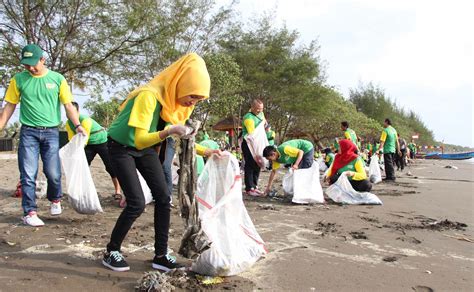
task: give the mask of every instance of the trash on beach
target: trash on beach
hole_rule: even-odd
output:
[[[151,190],[148,186],[145,180],[139,171],[137,169],[137,172],[142,190],[144,194],[145,199],[145,203],[146,205],[151,203],[153,200]]]
[[[450,165],[448,165],[443,168],[452,169],[458,169],[458,167]]]
[[[374,194],[367,192],[358,192],[354,190],[348,179],[346,175],[341,175],[335,183],[330,186],[326,189],[326,193],[330,199],[337,203],[348,204],[361,204],[382,205],[382,201]]]
[[[42,176],[41,176],[37,179],[36,184],[36,188],[35,190],[36,198],[39,199],[45,198],[47,193],[47,183],[46,179]]]
[[[296,204],[301,204],[324,203],[324,197],[322,187],[319,178],[319,164],[315,161],[311,167],[307,169],[302,169],[294,170],[290,169],[283,179],[283,187],[285,194],[293,195],[292,202]]]
[[[177,269],[164,273],[162,273],[157,271],[147,272],[139,279],[135,288],[136,291],[159,292],[165,292],[172,291],[183,286],[189,279],[186,272],[182,270],[175,270]]]
[[[474,243],[474,240],[467,237],[463,235],[457,234],[454,236],[446,234],[443,234],[443,236],[459,240],[468,242],[473,243]]]
[[[84,147],[88,136],[80,134],[76,134],[69,143],[62,147],[59,152],[61,163],[65,172],[67,188],[67,192],[71,205],[78,213],[85,214],[94,214],[99,212],[103,212],[93,180],[90,171],[84,151]]]
[[[202,173],[198,178],[196,196],[202,229],[211,242],[210,248],[204,251],[192,265],[191,270],[197,274],[212,276],[230,276],[238,274],[248,269],[262,256],[267,253],[264,243],[257,231],[245,207],[241,194],[242,185],[239,164],[234,155],[224,155],[220,158],[213,156],[208,160]]]
[[[207,286],[210,285],[220,284],[224,282],[224,278],[220,277],[212,277],[208,276],[196,275],[196,279],[202,284]]]

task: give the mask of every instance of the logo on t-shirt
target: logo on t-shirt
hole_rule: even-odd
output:
[[[33,53],[31,52],[26,52],[28,51],[24,52],[23,56],[26,57],[32,57],[33,55]]]
[[[52,83],[46,83],[46,88],[49,89],[55,89],[57,87],[56,84]]]

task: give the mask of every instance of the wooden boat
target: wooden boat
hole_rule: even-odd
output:
[[[456,153],[441,153],[437,152],[433,153],[429,153],[425,155],[425,159],[434,159],[453,160],[464,160],[474,158],[474,151],[470,151],[472,152]]]

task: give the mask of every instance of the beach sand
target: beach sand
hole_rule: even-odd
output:
[[[245,204],[260,235],[266,242],[269,253],[250,269],[237,277],[226,278],[225,283],[214,286],[216,290],[317,291],[431,291],[473,291],[474,243],[465,240],[474,240],[473,192],[474,182],[474,163],[464,161],[427,161],[419,160],[403,173],[397,172],[399,177],[396,183],[383,183],[376,185],[373,192],[383,200],[384,206],[343,206],[332,204],[305,206],[290,204],[287,199],[245,198]],[[102,267],[99,259],[120,211],[111,198],[112,184],[99,158],[94,161],[91,169],[105,213],[89,216],[77,214],[64,199],[64,213],[59,217],[49,216],[49,202],[45,199],[39,200],[39,215],[46,222],[46,227],[32,228],[21,224],[21,199],[11,197],[19,178],[15,156],[2,155],[0,163],[0,291],[131,291],[145,271],[150,271],[153,252],[153,206],[149,205],[146,211],[136,222],[124,243],[124,252],[131,267],[131,272],[115,273]],[[184,225],[176,209],[172,209],[170,248],[177,251]],[[261,188],[266,184],[268,172],[261,175]],[[444,168],[448,165],[455,166],[459,169]],[[195,289],[204,289],[200,286],[188,286]],[[282,173],[277,182],[281,185]]]

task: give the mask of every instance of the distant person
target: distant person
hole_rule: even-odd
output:
[[[403,171],[406,165],[406,164],[407,144],[405,139],[403,139],[397,132],[398,142],[399,147],[398,149],[401,154],[400,155],[396,155],[396,160],[397,170]]]
[[[266,194],[270,193],[272,184],[277,171],[282,164],[285,165],[290,164],[293,170],[310,168],[312,166],[314,159],[314,145],[309,141],[301,139],[296,139],[287,141],[277,147],[273,146],[267,146],[263,152],[263,157],[272,162],[272,170],[265,192]]]
[[[364,167],[364,163],[357,153],[357,149],[355,144],[348,140],[341,140],[339,144],[340,146],[338,153],[335,157],[334,161],[328,171],[326,181],[331,184],[335,183],[341,175],[346,175],[354,190],[361,192],[370,192],[372,188],[372,185],[367,177],[367,174]]]
[[[275,145],[275,132],[272,130],[270,125],[268,124],[265,130],[266,132],[268,142],[270,146],[271,146]]]
[[[324,159],[325,165],[329,168],[333,162],[335,157],[335,155],[332,151],[331,148],[325,148],[324,151],[325,156]]]
[[[18,150],[18,160],[22,194],[23,222],[31,227],[43,226],[44,222],[37,216],[36,190],[36,181],[38,170],[38,160],[40,155],[43,163],[43,170],[47,180],[47,197],[51,204],[50,211],[51,215],[58,215],[62,214],[61,201],[62,196],[61,179],[61,168],[59,154],[59,126],[61,122],[61,114],[60,105],[63,104],[68,118],[71,122],[77,133],[86,134],[79,120],[78,113],[72,103],[73,97],[68,84],[64,76],[47,68],[45,64],[46,59],[41,48],[35,44],[30,44],[22,48],[20,62],[26,70],[16,74],[11,80],[5,95],[6,104],[0,119],[0,130],[4,128],[16,108],[17,104],[21,103],[20,112],[20,121],[22,125],[20,134]]]
[[[85,131],[88,138],[84,149],[89,167],[97,154],[99,155],[104,165],[107,172],[111,178],[115,189],[114,198],[120,202],[119,204],[123,207],[125,201],[122,198],[120,186],[116,175],[113,169],[107,147],[107,131],[93,119],[84,114],[81,114],[78,103],[72,102],[74,106],[79,114],[79,120],[82,127]],[[72,121],[68,120],[65,127],[68,134],[68,140],[70,141],[75,134],[76,136],[76,130]]]
[[[410,159],[414,160],[416,156],[417,146],[414,141],[415,140],[411,140],[411,141],[408,145],[408,147],[410,151]]]
[[[352,142],[357,146],[359,142],[358,136],[356,135],[355,131],[350,128],[349,129],[349,124],[347,121],[343,121],[342,123],[341,121],[341,129],[344,133],[344,138],[351,141]],[[358,149],[360,149],[359,146]]]
[[[249,112],[244,115],[242,125],[242,135],[244,139],[242,141],[242,150],[244,162],[244,172],[245,190],[247,195],[254,196],[262,196],[265,194],[258,189],[258,182],[261,168],[255,160],[245,139],[247,135],[252,134],[255,130],[262,122],[267,123],[263,112],[264,106],[262,101],[258,99],[254,99],[251,103],[251,108]]]
[[[384,122],[383,129],[380,140],[380,145],[377,151],[383,153],[386,177],[384,181],[396,181],[394,166],[394,162],[395,156],[397,151],[395,150],[400,149],[399,140],[398,142],[397,133],[396,129],[391,126],[391,121],[388,117]],[[400,151],[396,154],[401,155]]]

